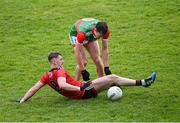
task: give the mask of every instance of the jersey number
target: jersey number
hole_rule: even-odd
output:
[[[52,80],[50,81],[53,86],[53,87],[56,91],[61,92],[61,90],[58,85],[54,80]]]

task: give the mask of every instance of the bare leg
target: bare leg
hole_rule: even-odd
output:
[[[80,68],[79,67],[77,64],[76,69],[76,74],[75,79],[79,81],[81,77],[81,73],[82,69]],[[87,64],[87,60],[86,55],[84,49],[83,49],[81,53],[81,58],[82,56],[83,61],[82,61],[84,65],[85,68]],[[76,52],[75,46],[74,48],[74,52]]]
[[[75,81],[76,80],[78,80],[79,81],[81,77],[81,71],[78,66],[77,64],[76,69]]]
[[[113,75],[104,76],[99,78],[92,81],[92,85],[97,91],[98,92],[104,91],[103,90],[108,88],[109,87],[113,84],[120,86],[135,86],[136,84],[136,80],[126,78],[118,76],[119,75],[111,74]]]
[[[102,77],[103,75],[103,65],[101,61],[100,53],[98,41],[97,40],[89,43],[85,46],[91,57],[93,61],[96,66],[96,70],[98,75],[98,77]]]
[[[135,80],[122,77],[121,77],[117,75],[113,74],[99,78],[92,81],[92,86],[98,91],[96,92],[100,92],[109,87],[113,84],[120,86],[137,86],[135,85],[140,86],[149,87],[153,82],[154,84],[154,82],[156,78],[156,72],[153,72],[150,76],[142,80]]]

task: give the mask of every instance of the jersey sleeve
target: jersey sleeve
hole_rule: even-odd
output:
[[[40,82],[44,83],[42,84],[47,84],[48,73],[47,75],[47,73],[43,73],[45,74],[41,75],[40,80]]]
[[[83,43],[83,42],[86,38],[86,36],[84,32],[78,32],[77,35],[77,40],[79,43]]]
[[[108,39],[110,35],[110,29],[108,29],[108,30],[104,36],[103,35],[103,39]]]

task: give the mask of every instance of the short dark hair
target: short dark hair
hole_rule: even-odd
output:
[[[104,36],[108,30],[108,27],[106,22],[98,22],[96,26],[97,31],[103,35]]]
[[[57,58],[59,55],[62,56],[59,52],[50,52],[48,56],[48,60],[50,63],[53,58]]]

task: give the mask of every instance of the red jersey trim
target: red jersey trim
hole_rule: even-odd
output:
[[[106,33],[103,37],[103,39],[108,39],[110,34],[110,29],[108,29],[108,31]]]
[[[86,36],[84,32],[78,32],[77,35],[77,40],[79,43],[83,43],[83,42],[86,38]]]
[[[83,22],[83,20],[79,20],[76,25],[75,27],[77,32],[80,31],[78,29],[79,25]]]

